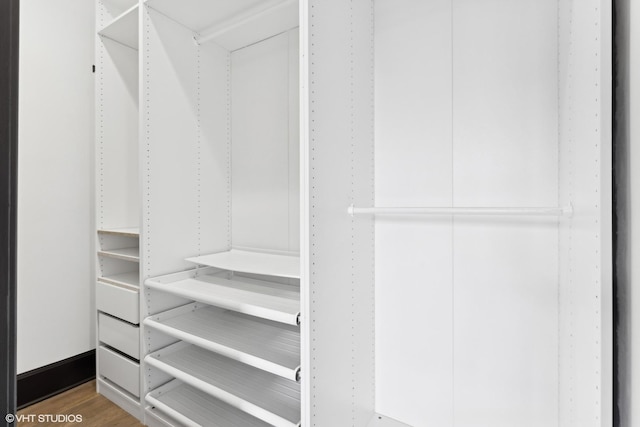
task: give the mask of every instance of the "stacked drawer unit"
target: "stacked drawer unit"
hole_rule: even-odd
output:
[[[98,320],[98,327],[97,374],[100,392],[109,396],[131,408],[139,408],[140,382],[140,321],[139,298],[139,234],[137,229],[98,230],[99,243],[98,258],[100,270],[96,285],[96,305]]]
[[[158,334],[173,340],[172,344],[158,348],[149,348],[143,363],[147,380],[147,421],[154,419],[161,425],[208,425],[214,420],[228,420],[221,425],[297,427],[301,420],[300,387],[299,273],[276,276],[259,276],[245,272],[259,273],[246,265],[233,264],[234,271],[224,260],[236,261],[263,255],[241,251],[232,251],[192,259],[196,264],[209,266],[145,280],[145,290],[148,302],[170,295],[188,303],[147,316],[144,321],[146,342],[159,342],[151,335]],[[291,256],[281,256],[283,261],[297,267],[300,258]]]

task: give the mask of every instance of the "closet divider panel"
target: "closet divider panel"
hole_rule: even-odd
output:
[[[560,66],[561,168],[562,175],[560,193],[562,203],[572,202],[575,212],[570,221],[562,221],[560,230],[561,258],[560,321],[560,378],[559,389],[561,401],[560,424],[564,426],[612,426],[611,392],[612,374],[611,237],[611,17],[611,2],[595,0],[580,2],[561,0],[560,4],[561,28],[560,39],[561,59]]]
[[[372,48],[372,3],[367,0],[355,0],[351,2],[332,2],[310,0],[303,5],[301,28],[305,28],[303,54],[306,62],[301,68],[308,71],[302,75],[303,99],[308,99],[308,116],[304,117],[304,126],[308,126],[302,150],[306,162],[301,169],[309,173],[303,177],[305,198],[309,204],[306,218],[303,254],[308,250],[307,265],[303,266],[302,288],[306,313],[302,320],[304,354],[302,362],[304,414],[301,425],[316,426],[367,426],[374,413],[374,393],[373,228],[371,218],[360,224],[345,211],[351,203],[369,203],[373,202],[372,151],[372,113],[370,71],[373,65]]]
[[[453,239],[453,351],[454,425],[462,427],[530,425],[555,426],[558,422],[558,220],[554,218],[455,217]],[[453,94],[453,206],[506,206],[510,207],[553,206],[558,205],[558,93],[557,4],[555,0],[486,1],[457,1],[453,7]]]
[[[375,0],[375,206],[452,206],[452,107],[451,0]],[[376,411],[417,427],[430,425],[451,426],[453,421],[453,368],[452,219],[449,214],[435,217],[379,216],[375,219],[376,275]],[[361,215],[356,221],[367,219]]]
[[[288,233],[289,239],[288,250],[294,253],[300,254],[301,238],[301,162],[300,135],[301,131],[300,86],[300,28],[288,32],[289,42],[288,74],[289,86],[289,116],[288,120],[289,132],[288,170],[289,174],[288,193]]]

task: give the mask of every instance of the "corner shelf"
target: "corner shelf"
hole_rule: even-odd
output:
[[[196,301],[245,314],[291,325],[298,325],[300,314],[300,295],[298,287],[271,282],[240,277],[229,279],[215,275],[196,275],[198,271],[194,271],[169,275],[147,280],[145,284],[149,288]]]
[[[115,18],[97,33],[101,36],[110,39],[136,50],[138,50],[139,43],[138,36],[138,25],[139,5],[136,4]]]
[[[98,251],[98,255],[106,257],[128,261],[139,263],[140,260],[139,255],[139,247],[134,247],[132,248],[125,248],[104,250]]]
[[[277,427],[300,427],[300,386],[296,383],[238,362],[189,344],[177,343],[147,356],[144,362],[218,399]]]
[[[238,427],[273,427],[268,424],[242,411],[216,399],[178,380],[174,380],[147,394],[146,401],[161,411],[185,426],[192,427],[206,426],[219,427],[231,425]],[[219,424],[215,420],[222,420]]]
[[[295,381],[299,379],[300,365],[300,333],[298,328],[272,322],[230,311],[197,303],[191,303],[144,319],[144,325],[176,338],[198,346],[270,373]]]
[[[232,249],[229,251],[201,256],[188,258],[186,260],[195,264],[209,266],[231,271],[247,273],[299,279],[300,277],[300,258],[297,256],[281,255],[259,252]]]

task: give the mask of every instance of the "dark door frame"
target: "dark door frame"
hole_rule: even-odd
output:
[[[628,298],[632,284],[629,272],[630,224],[630,179],[629,148],[630,144],[629,123],[629,92],[630,78],[629,71],[630,39],[630,28],[631,24],[629,14],[630,2],[636,0],[613,0],[613,19],[612,72],[613,76],[612,106],[612,168],[613,178],[612,182],[613,256],[613,418],[613,427],[628,427],[632,402],[629,394],[632,363],[629,352],[630,338],[629,314],[631,309]]]
[[[7,350],[0,353],[0,384],[4,385],[0,390],[1,409],[0,416],[7,425],[14,425],[10,414],[15,414],[16,402],[16,265],[17,175],[18,124],[18,106],[19,0],[1,0],[0,5],[0,291],[2,308],[0,310],[0,348]]]

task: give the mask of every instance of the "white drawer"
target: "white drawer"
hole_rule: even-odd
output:
[[[99,375],[107,379],[137,397],[139,397],[140,382],[139,375],[139,364],[105,347],[100,346],[98,356],[99,360],[98,367]]]
[[[98,281],[96,288],[96,305],[97,309],[134,324],[139,324],[139,290],[135,290]]]
[[[136,359],[139,359],[139,334],[140,330],[139,326],[135,326],[104,314],[100,313],[98,321],[99,340],[104,343]]]

